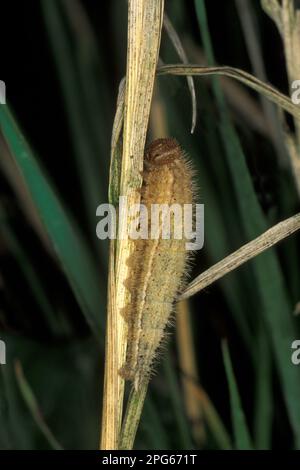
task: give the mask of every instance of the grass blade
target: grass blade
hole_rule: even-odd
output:
[[[170,352],[166,357],[163,363],[165,375],[168,385],[170,396],[171,405],[174,411],[175,415],[175,421],[177,425],[179,437],[180,441],[182,445],[182,449],[193,449],[194,447],[193,442],[192,444],[191,434],[188,421],[184,411],[184,406],[183,401],[181,397],[178,382],[174,372],[174,368],[171,361]]]
[[[262,321],[259,329],[256,365],[257,363],[256,374],[256,388],[254,422],[255,448],[261,450],[267,450],[271,448],[272,440],[273,401],[272,386],[272,359],[270,345],[265,336],[265,328]]]
[[[222,346],[223,357],[226,373],[229,389],[230,397],[232,420],[234,434],[235,444],[237,450],[252,450],[251,438],[247,426],[246,421],[241,402],[238,389],[235,378],[230,356],[227,343],[225,341]]]
[[[75,296],[89,325],[97,336],[103,331],[104,318],[101,314],[101,297],[100,278],[98,282],[98,272],[90,253],[81,237],[63,209],[51,186],[42,172],[32,152],[20,131],[7,105],[1,105],[0,110],[0,121],[1,131],[10,149],[10,154],[27,187],[53,246]]]
[[[300,375],[290,360],[290,347],[297,330],[295,322],[291,315],[292,311],[279,262],[274,252],[270,251],[254,259],[252,266],[255,279],[255,287],[259,296],[262,312],[272,341],[273,351],[289,417],[298,447],[300,446],[300,403],[297,397],[300,392]],[[220,113],[221,121],[221,135],[237,201],[239,218],[247,237],[251,239],[266,230],[267,224],[265,217],[258,202],[242,148],[238,137],[232,125],[222,91],[218,81],[213,79],[213,89]],[[196,9],[200,28],[209,64],[214,64],[214,55],[207,23],[205,4],[203,0],[196,0]],[[298,108],[296,115],[300,113]]]
[[[164,5],[164,1],[152,2],[148,0],[144,2],[136,2],[132,0],[128,2],[128,40],[124,119],[122,165],[120,179],[120,196],[127,196],[127,204],[130,205],[139,203],[140,197],[139,189],[142,183],[141,172],[143,168],[143,158],[156,70],[160,44]],[[127,335],[127,326],[125,320],[120,314],[121,310],[129,303],[129,293],[124,284],[129,275],[128,258],[133,250],[133,241],[124,237],[124,231],[119,238],[116,253],[116,310],[118,319],[115,326],[117,345],[111,345],[111,351],[115,356],[114,361],[107,358],[107,365],[115,363],[117,368],[110,372],[116,376],[119,400],[112,402],[112,394],[107,386],[104,390],[104,402],[106,406],[103,411],[103,417],[107,416],[109,408],[114,413],[113,421],[116,415],[117,423],[121,422],[125,382],[118,373],[119,368],[123,365],[126,359]],[[102,433],[102,449],[110,449],[115,445],[116,436],[107,432],[107,427],[103,427],[106,434]],[[141,392],[138,397],[134,397],[129,402],[137,412],[141,412],[145,394]],[[134,421],[132,427],[132,435],[126,438],[126,445],[132,445],[136,430]],[[126,231],[126,221],[122,220],[125,214],[121,214],[120,226]],[[131,416],[130,409],[127,416]]]
[[[36,424],[50,445],[54,450],[62,450],[62,448],[44,420],[42,416],[35,396],[31,388],[24,375],[23,369],[20,362],[16,360],[15,365],[15,372],[18,384],[23,397],[29,409]]]
[[[214,265],[203,273],[198,276],[188,285],[186,289],[180,297],[181,300],[188,298],[212,284],[214,282],[251,259],[257,256],[264,251],[268,249],[294,233],[300,229],[300,214],[297,214],[277,224],[255,239],[245,245],[230,255],[224,258],[218,263]]]
[[[93,223],[95,219],[95,211],[100,202],[106,200],[106,194],[105,187],[107,179],[106,174],[100,170],[101,164],[101,158],[98,163],[95,156],[100,155],[101,149],[95,143],[93,128],[91,124],[90,107],[85,92],[86,85],[82,86],[81,82],[82,68],[82,60],[81,56],[74,57],[72,45],[68,31],[65,25],[60,2],[56,0],[49,2],[47,0],[41,2],[47,30],[54,57],[69,120],[74,151],[75,161],[82,189],[82,193],[85,200],[85,206],[91,231],[93,231]],[[93,102],[95,107],[98,100],[93,97]],[[104,150],[103,155],[108,155],[108,149]],[[102,184],[99,183],[102,174]],[[71,38],[74,34],[71,29]],[[100,122],[96,124],[101,128]],[[103,132],[98,132],[99,136]],[[88,46],[90,50],[90,41]],[[88,61],[91,59],[88,55]]]
[[[173,64],[159,67],[158,72],[161,75],[169,74],[183,76],[189,75],[210,76],[226,76],[237,80],[261,94],[290,114],[300,120],[300,111],[298,106],[294,104],[290,98],[282,93],[274,87],[268,84],[263,82],[254,76],[242,70],[233,67],[225,66],[211,66],[207,67],[194,64],[183,65],[181,64]],[[221,88],[218,87],[220,92],[221,92]]]
[[[20,269],[33,293],[43,315],[44,315],[45,321],[53,335],[59,335],[61,332],[60,323],[47,297],[47,294],[42,283],[25,250],[10,226],[8,219],[0,207],[0,232],[4,238],[4,239],[13,255],[16,259]]]

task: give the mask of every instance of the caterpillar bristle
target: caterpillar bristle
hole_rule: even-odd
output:
[[[169,239],[163,239],[160,225],[158,239],[134,240],[133,252],[128,259],[129,277],[124,284],[130,295],[129,304],[122,313],[128,324],[128,336],[126,361],[119,373],[126,380],[130,380],[137,389],[154,374],[155,366],[168,336],[168,328],[174,324],[174,304],[184,287],[189,269],[191,256],[186,249],[186,238],[175,239],[172,225]],[[149,225],[152,204],[193,204],[195,200],[195,190],[193,182],[193,170],[184,153],[175,139],[168,138],[155,140],[146,150],[141,193],[141,202],[148,210],[148,219]]]

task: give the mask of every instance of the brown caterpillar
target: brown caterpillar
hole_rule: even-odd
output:
[[[190,252],[186,250],[186,238],[174,239],[174,217],[171,221],[170,239],[162,239],[162,214],[159,220],[159,232],[158,239],[142,239],[134,240],[134,251],[128,260],[130,276],[125,283],[126,288],[130,291],[131,302],[122,313],[128,324],[128,340],[126,361],[119,374],[126,380],[132,381],[136,390],[148,378],[152,370],[155,357],[165,335],[165,330],[171,319],[175,300],[182,289],[187,270],[187,263]],[[169,138],[155,140],[147,149],[145,155],[143,181],[141,192],[141,203],[145,205],[150,215],[152,204],[181,204],[193,204],[192,170],[176,140]]]

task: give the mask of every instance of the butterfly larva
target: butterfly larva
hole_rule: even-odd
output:
[[[154,358],[165,335],[165,331],[172,315],[173,306],[177,296],[182,288],[187,269],[187,263],[189,255],[185,245],[187,240],[183,237],[179,239],[174,239],[174,226],[171,218],[169,239],[162,239],[160,218],[159,225],[159,235],[157,239],[139,239],[134,241],[134,250],[128,261],[129,275],[125,285],[130,292],[131,301],[122,313],[128,324],[128,340],[126,361],[120,372],[121,376],[126,380],[132,381],[136,390],[148,378],[152,370]],[[193,204],[193,198],[192,171],[179,145],[175,139],[166,138],[154,141],[147,149],[145,155],[143,181],[141,192],[141,202],[148,209],[148,218],[153,204],[180,204],[183,209],[183,204]]]

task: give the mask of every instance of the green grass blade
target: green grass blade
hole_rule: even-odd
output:
[[[248,430],[244,413],[241,402],[237,385],[235,378],[230,356],[227,343],[223,341],[222,347],[223,357],[226,373],[229,389],[231,409],[232,420],[235,443],[235,447],[239,450],[252,450],[253,448],[251,441],[250,434]]]
[[[289,301],[280,266],[274,250],[270,251],[256,258],[251,264],[255,278],[255,287],[260,298],[261,308],[271,338],[278,371],[289,417],[297,443],[298,448],[300,445],[300,402],[298,398],[300,391],[300,376],[290,359],[290,346],[296,334],[297,330],[292,314],[292,308]],[[220,112],[221,121],[220,131],[224,146],[226,159],[229,167],[238,207],[239,222],[244,229],[247,240],[252,239],[267,229],[267,223],[256,196],[240,142],[231,122],[223,94],[218,79],[213,79],[213,89]],[[214,63],[214,55],[208,28],[205,5],[203,0],[195,0],[198,21],[208,61],[210,65]]]
[[[19,267],[32,291],[32,292],[50,330],[53,335],[59,335],[61,332],[60,323],[47,297],[44,287],[30,261],[30,260],[10,225],[8,220],[0,206],[0,232],[17,262]]]
[[[22,367],[20,362],[16,360],[15,367],[15,372],[18,385],[23,398],[30,411],[35,422],[38,427],[51,447],[55,450],[62,450],[62,446],[60,445],[44,420],[41,413],[35,396],[29,384],[24,375]]]
[[[9,419],[9,415],[8,411],[9,401],[6,395],[5,381],[3,375],[3,373],[0,369],[0,404],[1,402],[0,411],[0,420],[1,424],[0,431],[0,446],[1,450],[8,450],[13,448],[13,442],[11,424]]]
[[[144,448],[154,450],[165,449],[169,449],[170,447],[167,431],[163,425],[158,407],[155,401],[151,396],[151,389],[146,398],[144,405],[143,412],[141,418],[139,432],[137,433],[137,437],[136,444],[135,448],[143,448],[139,446],[140,441],[140,437],[143,433],[145,443]]]
[[[202,398],[204,402],[203,407],[203,411],[206,423],[211,434],[217,445],[220,450],[232,450],[232,446],[231,439],[228,432],[217,411],[210,399],[203,389],[203,398]]]
[[[85,205],[91,230],[95,219],[95,211],[100,202],[106,200],[106,196],[105,185],[107,180],[106,175],[102,176],[102,184],[100,184],[101,173],[100,169],[101,159],[97,160],[96,156],[100,155],[100,149],[95,146],[91,129],[91,121],[87,113],[85,95],[83,92],[80,81],[80,68],[74,59],[73,46],[70,40],[70,36],[64,22],[60,4],[57,0],[50,2],[46,0],[41,2],[48,34],[60,82],[68,116],[78,174],[81,183],[83,196],[85,200]],[[100,129],[100,123],[97,123]],[[101,134],[101,130],[97,133]]]
[[[271,449],[272,441],[273,402],[272,371],[272,360],[269,342],[266,339],[264,326],[262,321],[259,329],[256,365],[256,388],[254,418],[254,426],[255,448],[261,450],[266,450]]]
[[[98,336],[103,328],[104,318],[101,314],[101,308],[103,297],[98,276],[97,268],[91,255],[75,227],[67,215],[46,178],[17,125],[7,105],[1,105],[0,110],[0,121],[1,131],[10,149],[10,153],[25,182],[57,255],[75,296],[90,326]]]
[[[102,155],[108,156],[110,151],[110,144],[111,124],[113,120],[112,111],[114,104],[110,89],[110,84],[106,65],[103,57],[102,50],[99,49],[95,35],[81,0],[60,0],[72,34],[73,41],[76,47],[76,53],[74,57],[74,62],[78,72],[79,80],[83,93],[83,104],[86,114],[88,120],[88,124],[95,147]],[[107,173],[108,165],[105,165],[105,160],[98,154],[96,159],[100,166],[102,172],[101,177],[106,185],[107,179]],[[62,62],[60,67],[65,66]]]
[[[192,442],[191,435],[187,418],[184,412],[184,405],[181,397],[176,375],[175,376],[174,368],[171,362],[170,351],[163,362],[164,372],[169,390],[170,396],[170,405],[172,406],[174,415],[178,430],[179,438],[183,449],[193,449],[194,447]]]
[[[196,137],[192,138],[188,135],[186,123],[189,118],[189,113],[185,113],[181,106],[175,103],[174,98],[168,97],[169,84],[168,88],[164,87],[164,93],[167,97],[168,117],[170,125],[171,135],[176,135],[183,147],[193,159],[194,168],[199,176],[195,182],[197,188],[200,188],[200,201],[205,201],[210,210],[205,212],[205,253],[209,258],[209,264],[215,264],[241,244],[241,239],[233,239],[233,229],[238,235],[239,230],[236,226],[236,216],[232,208],[231,185],[229,184],[222,159],[223,152],[218,140],[214,134],[215,118],[211,113],[211,101],[207,104],[201,118],[204,122],[205,131],[199,143]],[[248,302],[246,306],[244,301],[245,295],[245,282],[243,274],[233,273],[230,277],[221,280],[222,289],[230,306],[232,314],[248,350],[251,355],[252,334],[247,319],[246,310],[252,315]],[[217,168],[218,181],[215,181],[207,162],[212,162],[213,167]],[[201,102],[203,107],[207,91],[201,86]],[[220,194],[222,194],[222,206],[220,202]],[[198,157],[203,154],[203,158]]]

